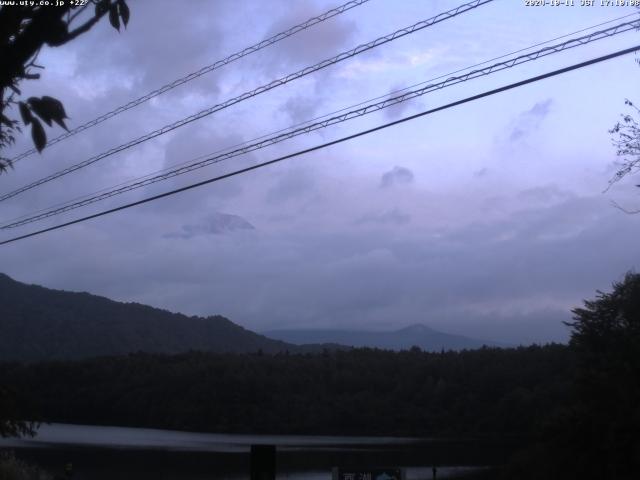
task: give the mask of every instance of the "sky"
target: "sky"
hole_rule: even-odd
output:
[[[567,341],[572,310],[640,265],[640,215],[628,215],[611,204],[640,209],[638,177],[627,178],[605,191],[618,163],[609,131],[626,110],[625,98],[640,101],[638,56],[629,55],[439,112],[359,138],[138,207],[0,247],[0,270],[17,280],[63,290],[84,291],[121,301],[142,303],[190,315],[222,315],[256,332],[282,328],[337,328],[385,330],[421,323],[443,331],[516,344]],[[160,170],[431,79],[635,12],[635,8],[614,6],[526,6],[524,0],[497,0],[233,106],[1,203],[2,222]],[[24,97],[50,95],[63,101],[72,128],[165,84],[340,4],[333,0],[207,1],[130,1],[131,21],[119,34],[105,20],[67,46],[43,49],[37,62],[45,66],[41,80],[22,83]],[[20,162],[0,180],[0,192],[8,192],[203,109],[463,3],[451,0],[413,1],[374,0],[186,84]],[[0,233],[3,240],[304,149],[507,84],[638,44],[638,31],[633,31],[441,90],[376,113],[300,137],[59,216]],[[5,155],[17,154],[32,146],[26,134]],[[46,130],[51,138],[63,131],[57,127]]]

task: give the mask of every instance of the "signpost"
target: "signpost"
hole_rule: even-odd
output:
[[[275,445],[251,445],[250,470],[250,476],[251,480],[275,480],[276,474],[276,449]]]
[[[332,471],[332,480],[405,480],[405,473],[404,469],[398,468],[350,468],[334,467]]]

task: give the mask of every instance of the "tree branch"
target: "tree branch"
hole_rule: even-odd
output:
[[[103,12],[101,15],[95,16],[76,29],[69,33],[62,44],[64,44],[71,40],[75,38],[79,35],[86,32],[92,28],[100,19],[104,14]]]
[[[627,214],[640,214],[640,209],[636,210],[628,210],[621,206],[616,202],[612,200],[611,199],[611,204],[616,208],[622,211]]]
[[[79,8],[77,10],[74,14],[70,15],[68,22],[68,26],[69,25],[91,4],[87,3],[86,4]]]

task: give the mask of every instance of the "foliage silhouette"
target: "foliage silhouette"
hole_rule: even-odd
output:
[[[574,428],[570,429],[575,446],[579,453],[577,462],[586,469],[579,474],[603,478],[634,478],[640,467],[640,274],[627,273],[623,281],[614,283],[612,293],[597,292],[596,300],[584,301],[584,307],[573,310],[574,320],[570,325],[573,329],[570,345],[576,353],[578,364],[575,380],[576,398]]]
[[[41,77],[35,70],[45,68],[35,63],[40,50],[45,46],[58,47],[67,43],[90,30],[104,15],[108,14],[111,25],[119,31],[121,22],[126,26],[131,15],[125,0],[94,0],[81,6],[68,1],[56,6],[39,5],[39,2],[21,2],[25,5],[0,6],[0,64],[4,67],[0,71],[0,152],[15,141],[15,132],[21,132],[19,121],[10,117],[8,111],[17,106],[24,127],[31,125],[31,135],[36,149],[40,152],[45,148],[47,140],[46,133],[41,121],[52,127],[52,121],[66,129],[64,120],[68,118],[62,103],[51,96],[31,97],[24,101],[18,100],[21,94],[19,84],[24,80],[35,80]],[[0,173],[5,172],[12,164],[10,159],[0,156]],[[77,18],[85,16],[84,22],[76,26]],[[88,10],[93,4],[94,8],[93,14]]]
[[[597,292],[596,299],[584,301],[584,307],[573,309],[574,319],[567,324],[572,328],[570,346],[576,366],[571,376],[570,393],[567,403],[548,417],[537,443],[523,452],[504,477],[527,479],[541,478],[565,480],[580,479],[630,480],[636,478],[640,463],[640,274],[628,273],[621,282],[614,283],[612,293]]]
[[[525,437],[533,435],[547,413],[566,403],[573,361],[570,349],[562,344],[508,349],[487,348],[457,352],[432,353],[415,350],[398,352],[372,349],[358,349],[308,354],[281,353],[221,354],[194,352],[174,356],[142,353],[116,357],[103,357],[79,361],[51,362],[32,364],[0,364],[0,383],[12,383],[20,394],[31,397],[35,409],[33,418],[58,422],[164,428],[195,431],[255,433],[405,435],[418,436],[503,435]]]

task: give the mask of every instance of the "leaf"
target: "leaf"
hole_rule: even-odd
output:
[[[32,118],[32,138],[34,142],[36,149],[40,152],[43,150],[46,144],[46,135],[41,123],[37,118]]]
[[[42,35],[48,45],[53,46],[59,46],[65,43],[68,39],[68,28],[66,23],[61,19],[56,19],[46,23],[43,29]]]
[[[19,108],[20,112],[23,122],[25,125],[29,125],[33,119],[33,117],[29,108],[24,102],[19,102]]]
[[[68,118],[64,109],[63,103],[53,97],[47,96],[43,96],[39,102],[39,106],[45,115],[51,120],[55,122],[66,130],[68,130],[64,122],[64,119]],[[37,112],[41,118],[40,112]],[[51,124],[48,122],[49,126]]]
[[[30,97],[27,101],[31,108],[40,118],[46,122],[48,126],[51,126],[51,117],[50,113],[46,107],[46,106],[42,100],[35,97]]]
[[[120,23],[118,15],[118,8],[116,4],[112,4],[109,10],[109,20],[112,26],[119,31],[120,25]]]
[[[98,17],[104,14],[109,8],[109,0],[101,0],[96,3],[95,10],[95,16]]]
[[[119,13],[125,27],[125,29],[127,25],[130,17],[130,11],[128,5],[127,5],[125,0],[118,0],[118,7]]]
[[[63,119],[68,118],[61,102],[53,97],[43,96],[42,98],[30,97],[27,102],[28,102],[34,112],[50,126],[52,120],[62,127],[68,130]]]

